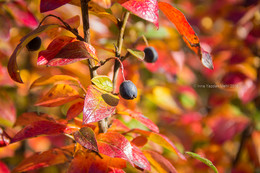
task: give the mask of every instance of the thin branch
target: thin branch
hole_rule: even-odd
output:
[[[81,9],[83,25],[84,40],[85,42],[90,43],[90,33],[89,20],[88,3],[91,0],[81,0]],[[89,68],[91,77],[92,78],[96,76],[97,76],[97,74],[96,70],[93,70],[94,62],[92,60],[88,59]]]
[[[237,164],[240,158],[242,150],[244,146],[246,141],[251,135],[253,128],[251,122],[244,130],[241,135],[240,144],[236,155],[233,161],[232,165],[234,168]]]
[[[123,43],[124,35],[126,24],[130,14],[130,12],[126,11],[128,12],[125,12],[122,23],[121,28],[120,26],[120,31],[119,36],[117,41],[117,45],[116,54],[115,52],[116,57],[120,57],[121,56],[121,52]],[[117,92],[116,91],[116,83],[118,75],[118,72],[120,67],[120,63],[119,61],[115,61],[114,69],[113,84],[113,93]]]
[[[130,13],[128,11],[124,13],[124,16],[122,22],[119,22],[118,25],[120,29],[120,30],[117,42],[117,46],[115,46],[115,57],[119,59],[117,60],[115,60],[114,68],[113,83],[113,93],[115,93],[115,88],[118,74],[120,66],[121,65],[123,67],[122,62],[118,60],[120,60],[121,56],[122,44],[123,46],[124,33],[127,21],[129,17]],[[110,123],[109,123],[111,119],[111,116],[109,116],[105,118],[98,122],[99,128],[99,133],[106,133]],[[123,72],[123,68],[122,69]]]

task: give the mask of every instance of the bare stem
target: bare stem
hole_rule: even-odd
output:
[[[120,31],[119,36],[117,41],[117,45],[116,54],[115,52],[116,57],[120,58],[121,57],[121,53],[123,42],[125,29],[127,21],[129,17],[130,13],[127,11],[124,15],[122,23],[120,27]],[[120,62],[119,61],[115,61],[114,69],[113,84],[113,93],[117,92],[116,91],[116,84],[119,70],[120,66]]]
[[[83,25],[84,40],[85,42],[90,43],[90,33],[89,20],[88,3],[91,0],[81,0],[81,9]],[[96,76],[97,76],[97,74],[96,70],[93,70],[94,62],[92,60],[88,59],[89,68],[91,77],[92,78]]]
[[[115,60],[114,68],[113,81],[113,93],[115,93],[116,85],[117,78],[120,66],[122,66],[122,62],[121,61],[117,61],[120,60],[121,60],[121,53],[123,42],[124,37],[124,33],[127,21],[129,17],[130,13],[128,11],[124,13],[123,20],[118,24],[120,29],[118,38],[117,43],[117,45],[115,47],[116,51],[115,52],[116,59],[117,58],[119,59],[117,60]],[[111,120],[111,116],[108,116],[108,117],[99,121],[99,133],[106,133],[108,128],[109,128],[110,120]],[[122,69],[123,71],[123,68]]]

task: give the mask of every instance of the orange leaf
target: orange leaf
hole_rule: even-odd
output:
[[[61,84],[57,84],[35,104],[37,106],[53,107],[62,105],[66,103],[76,99],[80,97],[78,92],[70,86],[69,85]]]
[[[82,101],[80,101],[70,106],[69,111],[68,109],[67,114],[66,117],[67,115],[67,120],[70,120],[74,118],[80,114],[83,110],[84,106],[84,102]]]
[[[102,7],[106,8],[110,8],[111,6],[111,0],[91,0],[96,3]]]
[[[47,167],[53,165],[55,165],[67,162],[72,156],[74,149],[74,145],[69,145],[71,146],[60,147],[62,148],[56,148],[46,151],[42,153],[37,153],[23,160],[13,171],[14,172],[25,172],[31,170],[38,169],[43,167]]]
[[[200,42],[198,37],[188,22],[186,18],[181,11],[180,11],[174,7],[169,4],[165,2],[159,2],[158,4],[159,8],[166,16],[176,27],[176,28],[181,35],[182,35],[183,39],[190,49],[191,49],[200,57],[202,64],[206,67],[210,69],[213,69],[213,64],[211,55],[207,52],[205,50],[201,49]]]
[[[20,52],[22,48],[26,46],[31,40],[43,32],[53,28],[59,27],[59,25],[55,25],[51,24],[53,25],[43,25],[34,30],[30,33],[23,37],[20,42],[15,49],[10,58],[8,64],[8,72],[11,78],[15,81],[21,83],[23,83],[22,78],[21,80],[20,72],[18,68],[17,61],[16,63],[17,56]]]
[[[136,15],[144,19],[145,20],[149,21],[155,24],[157,28],[159,28],[158,17],[158,4],[157,0],[129,0],[122,4],[122,6]]]
[[[167,149],[176,153],[182,160],[186,160],[185,156],[179,152],[175,145],[165,136],[161,134],[152,132],[146,131],[139,129],[135,129],[128,131],[132,133],[137,133],[142,135],[146,137],[150,140],[158,144]]]
[[[33,123],[37,121],[51,121],[55,122],[55,120],[50,116],[46,114],[42,114],[38,115],[38,113],[34,112],[26,112],[19,116],[18,117],[16,121],[14,126],[22,126],[27,125]]]
[[[110,168],[108,167],[113,167],[121,169],[126,167],[126,163],[125,160],[117,158],[112,158],[102,154],[100,154],[102,158],[101,158],[95,153],[84,150],[79,150],[75,155],[72,161],[68,170],[68,173],[74,173],[99,172],[108,172],[106,171]]]
[[[166,173],[170,172],[173,173],[177,173],[177,171],[172,165],[169,161],[160,154],[156,152],[152,151],[144,151],[144,154],[155,169],[156,170],[161,173]]]

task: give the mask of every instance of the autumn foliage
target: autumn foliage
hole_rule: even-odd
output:
[[[27,1],[26,0],[0,2],[0,62],[0,173],[17,172],[67,172],[71,173],[98,172],[120,173],[125,172],[195,172],[240,172],[247,173],[256,172],[260,167],[260,133],[259,129],[260,103],[259,81],[260,69],[259,52],[260,48],[259,29],[260,4],[254,1],[212,1],[199,4],[195,1],[145,0],[49,0]],[[148,46],[157,57],[149,62],[145,57],[145,50]],[[133,87],[132,94],[128,92],[129,87]],[[122,83],[127,83],[123,88],[119,89]]]

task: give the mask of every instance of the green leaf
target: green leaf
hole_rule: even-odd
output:
[[[91,79],[92,83],[93,83],[99,88],[104,90],[108,92],[112,92],[113,90],[113,85],[111,80],[107,76],[99,75]]]
[[[144,60],[145,54],[143,51],[137,50],[127,49],[128,52],[133,56],[141,60]]]
[[[198,154],[191,152],[185,152],[185,153],[194,158],[202,162],[211,168],[212,168],[215,173],[218,173],[218,171],[216,167],[215,167],[211,161],[203,157]]]

